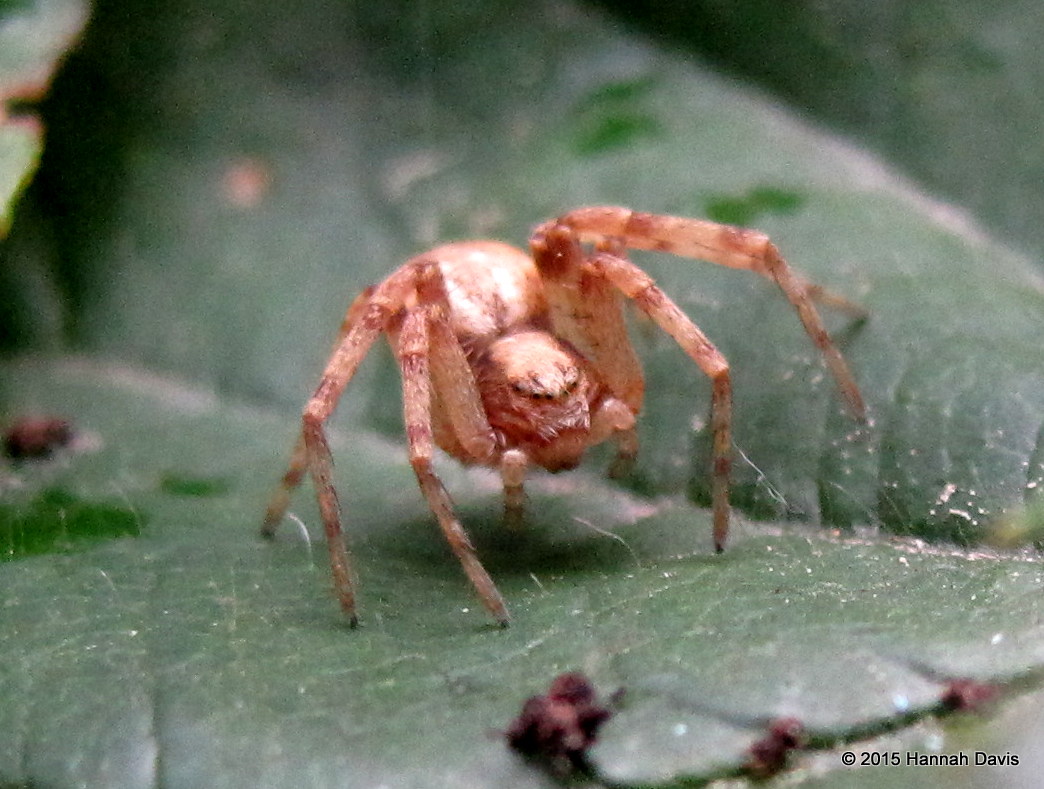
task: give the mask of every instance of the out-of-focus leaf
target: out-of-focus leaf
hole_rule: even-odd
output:
[[[32,170],[39,147],[39,132],[25,124],[15,125],[9,122],[0,124],[0,180],[0,212],[0,233],[6,233],[8,219],[13,203],[28,175]]]
[[[12,208],[22,188],[35,168],[42,143],[42,128],[36,120],[29,117],[12,118],[19,110],[9,104],[13,100],[37,99],[41,97],[60,58],[78,35],[86,19],[86,4],[77,0],[30,0],[26,2],[8,2],[0,5],[0,239],[6,233]]]
[[[781,3],[770,0],[625,0],[601,0],[601,4],[614,9],[621,19],[684,46],[727,71],[759,82],[767,89],[883,155],[947,199],[966,208],[1014,246],[1030,249],[1039,265],[1044,249],[1044,227],[1038,209],[1044,197],[1044,151],[1039,143],[1044,94],[1034,88],[1044,80],[1044,55],[1037,39],[1044,24],[1044,8],[1031,0],[1004,0],[992,3],[939,0],[885,0],[873,3],[849,0],[827,3]]]
[[[65,309],[55,291],[53,249],[38,228],[24,234],[17,244],[2,244],[11,224],[14,208],[37,168],[41,153],[45,129],[36,112],[63,55],[79,36],[87,17],[87,4],[81,0],[9,0],[0,4],[0,295],[0,353],[24,345],[30,336],[40,348],[46,338],[55,345],[61,333],[61,314]],[[14,254],[16,247],[27,254]]]

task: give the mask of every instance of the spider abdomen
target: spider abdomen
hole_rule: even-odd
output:
[[[485,344],[517,327],[528,325],[546,325],[547,305],[540,279],[532,259],[520,250],[505,243],[493,241],[473,241],[448,244],[431,250],[425,257],[438,263],[446,287],[452,330],[465,349]]]

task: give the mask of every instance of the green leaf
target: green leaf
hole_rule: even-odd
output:
[[[140,529],[139,518],[119,502],[85,502],[61,488],[46,488],[26,506],[0,505],[0,545],[5,546],[0,558],[14,559],[38,553],[51,553],[63,547],[71,547],[83,541],[131,535],[137,535]]]
[[[506,535],[500,528],[498,484],[484,473],[447,467],[444,473],[481,554],[513,606],[514,625],[502,632],[487,621],[413,487],[402,447],[368,432],[336,433],[334,447],[362,593],[364,627],[349,632],[326,591],[329,583],[322,541],[288,522],[275,543],[260,541],[257,526],[264,499],[293,428],[283,416],[230,403],[132,369],[72,361],[5,366],[7,402],[54,410],[77,404],[77,440],[53,459],[7,469],[8,499],[32,507],[36,489],[63,485],[81,501],[118,501],[143,524],[139,534],[70,554],[28,557],[0,565],[5,601],[0,613],[0,652],[4,659],[0,776],[9,784],[140,786],[543,786],[548,778],[509,752],[501,735],[523,702],[565,669],[584,669],[606,695],[620,687],[626,694],[591,757],[597,777],[616,785],[662,785],[740,770],[770,717],[797,716],[819,744],[856,740],[939,713],[948,681],[961,676],[1004,684],[1038,670],[1043,644],[1040,562],[1023,557],[930,548],[922,544],[749,527],[724,556],[707,552],[708,515],[676,499],[649,502],[608,487],[595,475],[576,471],[564,485],[536,480],[526,532]],[[170,477],[221,478],[225,486],[201,498],[170,490]],[[301,495],[295,509],[306,524],[318,522],[311,496]],[[927,748],[951,735],[932,726],[912,747]],[[982,732],[961,740],[968,749],[987,747]]]
[[[1,724],[0,785],[213,786],[546,786],[556,779],[511,755],[498,732],[562,670],[585,670],[605,695],[623,687],[621,706],[591,756],[594,784],[664,785],[737,773],[774,716],[798,716],[811,734],[813,768],[838,780],[845,747],[1020,748],[1028,761],[1040,755],[1007,722],[970,724],[963,738],[935,719],[951,681],[968,676],[1015,695],[1035,685],[1041,669],[1040,558],[971,547],[980,538],[1035,533],[1015,512],[1041,479],[1041,351],[1034,339],[1044,290],[1031,264],[857,149],[809,127],[763,96],[616,29],[601,16],[568,4],[524,10],[507,3],[239,5],[104,5],[50,101],[48,154],[0,258],[6,296],[26,320],[8,335],[23,353],[0,376],[0,411],[7,423],[28,412],[71,419],[79,437],[52,460],[3,467],[3,505],[18,528],[57,516],[58,540],[0,566]],[[453,237],[495,236],[523,244],[532,224],[575,205],[600,203],[757,221],[801,272],[869,308],[866,323],[826,316],[871,405],[868,425],[852,423],[792,309],[771,285],[747,273],[645,254],[635,256],[731,359],[736,391],[735,538],[724,556],[711,554],[707,510],[706,381],[672,342],[638,319],[633,327],[649,383],[639,468],[625,488],[602,481],[600,452],[580,472],[532,479],[526,532],[503,533],[496,475],[439,465],[480,554],[510,603],[515,623],[505,632],[489,627],[416,489],[402,443],[397,376],[384,350],[365,363],[334,421],[336,472],[360,579],[364,628],[349,633],[326,592],[330,582],[315,507],[304,490],[274,545],[257,539],[259,515],[290,449],[300,409],[351,298],[412,253]],[[85,543],[60,530],[78,505],[131,518],[140,536]],[[49,363],[41,353],[58,322],[83,356]],[[37,517],[51,490],[69,498]],[[83,97],[98,95],[97,112],[78,113]]]

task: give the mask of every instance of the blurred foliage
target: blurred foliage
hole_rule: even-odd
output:
[[[985,4],[974,0],[884,0],[880,2],[801,0],[797,2],[696,0],[597,0],[627,22],[692,51],[726,71],[762,84],[768,91],[881,154],[936,193],[965,208],[1007,242],[1029,251],[1038,261],[1044,258],[1044,231],[1038,208],[1044,199],[1044,150],[1037,140],[1044,115],[1044,95],[1036,88],[1044,78],[1044,54],[1037,43],[1044,28],[1044,8],[1031,0],[1001,0]]]

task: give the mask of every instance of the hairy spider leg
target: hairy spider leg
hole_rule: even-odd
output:
[[[729,490],[731,467],[731,380],[728,363],[714,345],[699,329],[641,269],[622,256],[622,249],[613,239],[599,238],[598,249],[590,257],[584,254],[577,231],[563,223],[549,223],[538,228],[531,241],[535,259],[546,281],[561,289],[562,294],[555,319],[574,326],[606,379],[619,388],[618,396],[629,400],[634,413],[640,408],[643,386],[640,366],[627,336],[616,293],[623,294],[674,339],[712,382],[711,412],[712,448],[712,508],[714,545],[717,552],[723,550],[729,531]],[[624,473],[637,452],[637,438],[633,428],[620,433],[618,455],[610,469],[610,475]]]
[[[499,469],[502,483],[504,500],[504,526],[510,530],[520,530],[524,524],[524,482],[529,463],[529,459],[524,451],[513,447],[503,452],[500,459]]]
[[[350,308],[341,329],[339,341],[323,372],[320,382],[303,410],[301,435],[295,446],[288,469],[269,503],[262,527],[262,535],[271,537],[285,514],[292,492],[299,485],[306,470],[312,478],[327,541],[335,591],[352,628],[358,624],[354,589],[355,585],[348,551],[341,529],[340,509],[332,478],[333,460],[323,426],[335,408],[342,393],[375,340],[384,330],[389,319],[400,310],[414,286],[414,270],[404,266],[392,274],[363,299],[357,299]]]
[[[843,357],[826,330],[812,300],[817,296],[830,305],[865,315],[856,305],[818,286],[807,283],[792,270],[766,235],[758,231],[702,220],[633,211],[627,208],[606,206],[576,209],[545,225],[543,229],[558,224],[571,228],[585,241],[597,242],[604,239],[615,239],[627,247],[664,252],[680,256],[703,259],[716,264],[755,272],[775,282],[796,310],[807,334],[823,355],[852,416],[865,422],[865,405],[857,384]]]
[[[402,375],[404,418],[410,460],[422,492],[436,517],[446,539],[486,608],[501,626],[508,625],[509,617],[505,603],[495,584],[479,560],[467,534],[454,513],[451,499],[432,466],[435,445],[432,430],[432,382],[447,381],[465,374],[472,384],[472,392],[464,391],[457,406],[444,402],[461,444],[482,445],[488,440],[488,455],[493,449],[492,431],[481,412],[477,391],[462,350],[449,328],[445,287],[437,263],[424,260],[416,264],[418,275],[418,304],[415,309],[407,311],[398,334],[396,353]],[[458,424],[474,432],[471,436],[460,435]],[[435,333],[443,334],[437,342],[432,342]]]
[[[731,468],[732,387],[728,361],[708,338],[654,282],[644,271],[625,258],[607,253],[596,253],[591,259],[591,265],[615,286],[664,331],[671,336],[709,379],[712,385],[710,420],[712,439],[712,501],[714,546],[718,552],[723,550],[729,532],[729,491]]]
[[[273,537],[289,506],[293,492],[300,484],[307,469],[307,457],[303,434],[296,441],[288,468],[283,477],[280,484],[269,499],[261,531],[262,536],[266,538]],[[371,300],[376,287],[372,285],[364,289],[353,301],[346,313],[331,352],[335,351],[344,341],[351,328],[358,323]]]
[[[632,467],[638,452],[638,439],[633,417],[641,411],[644,395],[644,378],[640,361],[631,343],[622,312],[619,291],[604,277],[589,266],[576,234],[566,229],[551,227],[545,232],[537,231],[530,240],[530,248],[542,279],[552,323],[556,334],[568,340],[580,350],[615,398],[604,405],[601,420],[594,423],[592,445],[611,437],[616,444],[617,453],[609,468],[609,477],[616,478],[625,477]]]
[[[441,393],[443,407],[458,442],[476,462],[488,462],[496,450],[493,434],[483,411],[474,377],[446,316],[448,305],[437,262],[418,257],[406,263],[379,286],[368,288],[350,307],[339,332],[338,342],[318,387],[304,410],[301,438],[296,442],[289,467],[268,505],[261,533],[270,538],[285,514],[292,493],[307,472],[312,476],[328,543],[335,590],[353,628],[357,622],[353,575],[340,524],[340,508],[331,476],[333,461],[323,427],[352,376],[379,334],[387,330],[414,293],[419,304],[415,314],[406,310],[400,326],[396,327],[393,342],[403,379],[404,413],[411,459],[419,484],[446,537],[485,606],[499,623],[506,624],[509,618],[502,597],[478,559],[463,528],[453,514],[448,495],[432,469],[431,396],[432,383]]]

